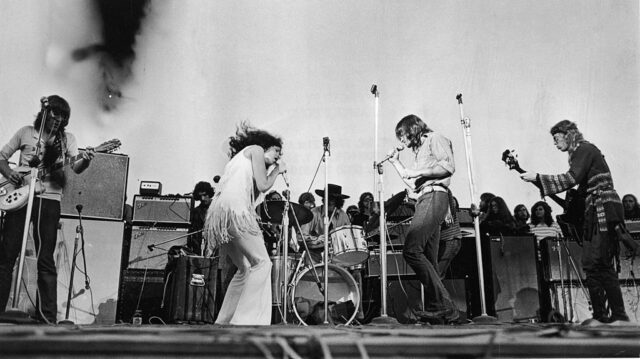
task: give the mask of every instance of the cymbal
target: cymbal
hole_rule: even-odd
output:
[[[282,223],[282,217],[284,210],[286,201],[266,201],[258,205],[258,212],[260,215],[262,221],[277,224]],[[313,217],[313,215],[311,211],[298,203],[290,202],[290,207],[288,212],[289,216],[289,225],[295,226],[295,221],[294,214],[300,225],[305,224],[311,221]]]

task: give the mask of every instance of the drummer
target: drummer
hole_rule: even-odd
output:
[[[318,189],[314,191],[318,196],[322,197],[323,205],[311,209],[314,218],[307,224],[301,226],[302,236],[307,244],[313,263],[322,263],[322,253],[324,249],[324,197],[325,194],[324,189]],[[329,231],[342,226],[351,224],[348,215],[342,209],[344,202],[350,196],[342,194],[342,187],[335,184],[328,184],[328,202],[327,207],[330,220]]]

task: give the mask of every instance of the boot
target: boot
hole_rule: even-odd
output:
[[[610,318],[611,322],[616,321],[629,321],[629,318],[626,313],[623,299],[621,289],[618,283],[617,284],[605,287],[606,294],[611,312]]]
[[[597,287],[589,287],[588,289],[590,297],[593,310],[593,319],[597,320],[604,323],[608,323],[609,321],[608,312],[605,306],[605,302],[604,289]]]

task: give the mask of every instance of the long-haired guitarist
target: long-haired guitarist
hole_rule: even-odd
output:
[[[568,153],[570,169],[566,173],[555,175],[544,175],[531,172],[527,172],[521,175],[522,180],[539,184],[543,195],[548,195],[566,191],[577,185],[579,194],[586,197],[585,201],[583,245],[583,268],[586,275],[586,281],[593,307],[593,318],[603,322],[620,320],[628,321],[617,273],[614,267],[614,257],[618,257],[619,248],[617,231],[623,222],[623,209],[621,200],[614,188],[610,170],[600,150],[594,145],[586,141],[574,122],[563,120],[552,127],[550,131],[557,149]],[[604,305],[607,300],[610,311]]]
[[[29,185],[29,181],[20,170],[10,168],[8,161],[16,152],[20,151],[19,163],[21,167],[39,167],[39,177],[44,174],[32,206],[33,210],[31,215],[37,258],[38,289],[36,319],[49,323],[56,323],[57,307],[57,278],[56,267],[53,255],[57,237],[57,228],[60,216],[60,203],[65,182],[62,169],[54,170],[56,165],[71,157],[79,155],[75,137],[65,129],[69,122],[70,106],[66,100],[55,94],[42,99],[42,107],[33,124],[20,128],[0,150],[0,172],[4,177],[2,181],[3,192],[12,187],[16,188]],[[25,222],[27,205],[6,212],[0,245],[0,310],[5,310],[11,289],[13,267],[20,252]],[[91,149],[84,152],[79,160],[71,165],[74,172],[79,173],[85,170],[96,153]],[[38,133],[42,127],[42,134]]]
[[[453,204],[451,191],[449,189],[450,179],[455,170],[451,141],[443,136],[432,131],[418,116],[408,115],[399,121],[395,130],[397,139],[405,146],[413,150],[414,160],[412,167],[406,167],[400,162],[398,151],[394,150],[389,154],[391,162],[408,187],[419,197],[415,205],[415,214],[406,235],[403,252],[405,260],[415,272],[418,278],[423,285],[427,294],[425,300],[425,310],[416,313],[425,322],[456,322],[459,317],[458,311],[448,292],[441,281],[437,268],[441,225],[450,211],[455,217],[455,210],[451,210]]]

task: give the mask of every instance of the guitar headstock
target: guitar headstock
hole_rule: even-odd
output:
[[[516,170],[520,171],[520,168],[517,157],[517,154],[515,150],[510,150],[506,149],[502,154],[502,161],[508,166],[510,170]]]
[[[93,148],[96,152],[106,153],[110,153],[114,151],[120,147],[122,142],[118,139],[112,139],[107,141],[106,141],[99,145]]]

